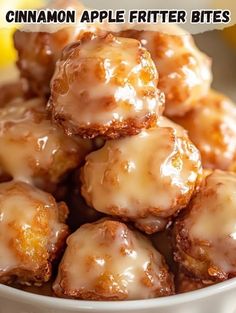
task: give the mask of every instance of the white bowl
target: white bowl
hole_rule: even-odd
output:
[[[134,313],[236,313],[236,278],[202,289],[183,294],[160,298],[145,300],[110,302],[103,302],[61,299],[33,294],[6,286],[0,284],[0,301],[1,305],[0,309],[0,313],[72,313],[70,312],[86,313],[90,312],[95,313],[136,312]]]

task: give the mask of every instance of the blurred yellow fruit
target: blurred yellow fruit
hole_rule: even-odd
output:
[[[13,62],[16,58],[16,52],[14,49],[13,42],[13,38],[12,38],[15,28],[14,24],[10,26],[12,27],[2,28],[0,24],[0,48],[1,46],[0,53],[0,67],[6,66],[7,65]],[[2,11],[12,10],[17,9],[28,9],[40,7],[44,5],[46,1],[40,0],[10,0],[12,1],[6,0],[0,0],[0,7]]]
[[[13,33],[14,29],[10,28],[10,29],[5,28],[0,30],[0,43],[1,47],[0,56],[0,66],[4,66],[16,59],[16,53],[14,50],[12,38]]]

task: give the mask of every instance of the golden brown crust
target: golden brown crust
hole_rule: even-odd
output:
[[[157,118],[156,114],[147,114],[141,119],[133,118],[129,118],[122,122],[113,121],[108,125],[96,124],[92,124],[88,126],[79,125],[75,125],[71,123],[71,116],[61,114],[60,116],[54,114],[54,110],[52,110],[52,114],[54,122],[61,126],[65,131],[69,135],[76,134],[83,138],[92,139],[100,136],[104,138],[111,139],[116,139],[122,137],[135,135],[139,133],[144,128],[148,129],[152,127],[156,124]]]

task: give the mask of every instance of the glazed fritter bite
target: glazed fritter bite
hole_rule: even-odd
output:
[[[0,184],[0,283],[8,283],[15,282],[28,285],[32,284],[39,285],[49,280],[52,272],[52,262],[60,253],[68,233],[68,229],[65,221],[68,211],[67,206],[63,203],[57,204],[51,195],[23,182],[12,181]]]
[[[102,219],[94,223],[83,225],[74,233],[68,238],[66,251],[60,264],[57,278],[53,285],[54,292],[57,296],[62,297],[96,300],[117,300],[140,299],[159,297],[169,295],[174,293],[174,288],[172,275],[169,271],[164,259],[161,255],[152,245],[150,241],[138,232],[130,229],[124,224],[120,222],[106,219]]]
[[[14,44],[18,54],[17,65],[20,71],[21,77],[26,78],[29,83],[30,90],[37,96],[48,96],[50,93],[50,81],[55,69],[55,65],[60,56],[63,49],[67,44],[80,39],[80,36],[86,32],[99,33],[104,33],[104,31],[100,30],[95,26],[83,23],[70,26],[68,26],[58,29],[58,25],[50,25],[50,32],[44,30],[45,24],[39,30],[35,31],[32,29],[31,31],[17,30],[14,35]],[[49,8],[58,9],[73,9],[77,10],[77,14],[85,8],[77,0],[67,0],[65,1],[52,1]]]
[[[205,97],[199,100],[194,104],[192,109],[188,113],[181,117],[173,117],[173,120],[184,127],[188,132],[190,138],[200,151],[202,159],[203,167],[210,169],[218,169],[227,170],[233,168],[236,161],[236,108],[234,103],[227,97],[215,91],[211,90]]]
[[[152,26],[152,30],[127,30],[117,34],[120,36],[138,39],[142,44],[150,53],[159,74],[158,88],[164,92],[166,97],[165,104],[165,115],[170,117],[174,115],[182,115],[188,111],[193,105],[193,101],[205,95],[208,90],[212,80],[211,67],[211,61],[206,55],[199,51],[195,44],[191,35],[177,26],[175,25],[159,25]]]
[[[175,258],[189,273],[202,280],[210,280],[214,282],[221,281],[236,276],[236,235],[235,231],[236,219],[236,174],[229,172],[224,172],[216,169],[213,173],[207,176],[199,191],[195,196],[182,216],[177,218],[174,229],[175,249]]]
[[[157,119],[163,110],[164,95],[156,88],[158,75],[154,64],[145,48],[142,48],[140,42],[133,39],[117,38],[110,34],[104,37],[95,38],[91,40],[90,36],[85,36],[80,41],[73,44],[64,49],[62,56],[57,63],[56,70],[51,82],[51,96],[49,102],[49,109],[51,110],[54,121],[61,125],[68,134],[77,134],[85,138],[93,138],[97,136],[102,136],[112,139],[124,136],[134,135],[140,132],[142,128],[148,128],[155,125]]]
[[[202,171],[199,152],[191,142],[188,137],[184,129],[165,118],[161,118],[155,128],[144,130],[138,135],[120,139],[107,141],[104,146],[100,149],[87,155],[85,166],[81,169],[82,189],[82,194],[90,206],[101,212],[134,221],[136,226],[148,233],[152,233],[163,229],[166,225],[171,216],[187,205],[201,177]]]
[[[19,180],[32,183],[45,190],[52,192],[58,184],[69,171],[77,167],[83,161],[85,156],[91,149],[91,144],[86,140],[66,136],[62,130],[52,123],[45,109],[45,103],[40,97],[26,101],[22,99],[9,103],[0,108],[0,166],[1,178],[5,176]]]

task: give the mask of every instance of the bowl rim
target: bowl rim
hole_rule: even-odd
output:
[[[16,302],[26,303],[32,305],[37,305],[49,308],[72,309],[81,309],[84,311],[89,311],[104,312],[104,310],[118,311],[123,310],[127,311],[135,308],[140,310],[145,309],[169,307],[175,305],[194,301],[217,295],[230,290],[236,287],[236,278],[233,278],[226,281],[194,291],[187,292],[182,294],[167,296],[159,298],[136,300],[114,301],[94,301],[70,299],[59,298],[48,296],[35,294],[1,284],[0,285],[0,298],[3,297],[12,301],[12,299]]]

